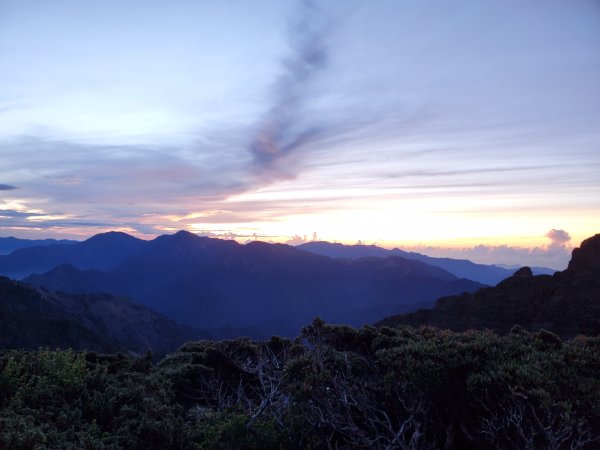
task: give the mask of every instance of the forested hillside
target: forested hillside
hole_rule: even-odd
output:
[[[137,353],[152,349],[156,354],[161,355],[174,350],[186,341],[208,337],[207,333],[181,325],[124,297],[117,297],[106,294],[70,294],[37,288],[0,276],[0,349],[13,348],[33,350],[39,347],[84,349],[105,352],[130,352]]]

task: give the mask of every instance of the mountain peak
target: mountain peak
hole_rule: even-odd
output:
[[[183,238],[188,239],[188,238],[193,239],[200,237],[200,236],[194,233],[190,232],[186,230],[180,230],[171,236],[181,239]]]
[[[522,267],[515,272],[512,276],[515,277],[525,278],[526,277],[532,277],[533,273],[530,267],[524,266],[526,267]]]
[[[185,230],[180,230],[173,234],[167,234],[159,236],[153,240],[155,242],[159,242],[163,245],[186,245],[208,238],[203,238],[196,234]]]
[[[588,272],[600,272],[600,234],[597,234],[587,239],[586,239],[581,243],[580,247],[573,250],[571,260],[566,271],[583,273]]]
[[[139,240],[136,238],[126,233],[117,231],[108,231],[110,232],[100,233],[95,235],[89,238],[83,242],[103,242],[112,241]]]

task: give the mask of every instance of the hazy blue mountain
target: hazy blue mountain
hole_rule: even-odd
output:
[[[19,249],[8,255],[0,255],[0,275],[19,279],[34,273],[42,273],[63,264],[70,264],[81,269],[95,268],[100,269],[113,269],[141,250],[147,242],[121,232],[109,232],[96,235],[84,241],[75,243],[46,245]]]
[[[514,270],[494,265],[478,264],[468,260],[432,257],[413,252],[407,252],[397,248],[390,250],[373,245],[346,245],[319,241],[300,244],[297,248],[330,257],[352,259],[369,256],[374,257],[400,256],[404,258],[420,261],[435,266],[440,267],[460,278],[467,278],[488,285],[494,285],[513,274]],[[550,274],[554,272],[551,268],[534,268],[534,274]]]
[[[174,350],[186,341],[207,337],[207,334],[188,327],[179,325],[162,315],[122,297],[116,297],[106,294],[69,294],[33,287],[0,276],[0,348],[21,348],[35,350],[40,347],[85,349],[104,352],[128,351],[137,353],[151,348],[158,355]]]
[[[27,245],[28,247],[20,249],[9,255],[0,255],[0,275],[16,278],[23,278],[34,273],[43,273],[62,264],[69,264],[81,269],[112,269],[123,263],[143,249],[147,247],[148,241],[142,241],[124,233],[110,232],[97,235],[83,242],[71,241],[55,241],[51,240],[35,241],[21,240],[13,238],[0,238],[9,243],[17,241],[19,245]],[[365,257],[381,257],[398,256],[408,259],[416,260],[445,269],[459,278],[467,278],[485,284],[494,285],[514,272],[515,268],[490,265],[477,264],[470,261],[447,258],[436,258],[412,252],[408,252],[398,249],[387,250],[373,245],[346,245],[324,242],[311,242],[295,247],[313,253],[336,258],[355,259]],[[534,274],[552,274],[554,270],[541,267],[532,267]],[[29,246],[35,242],[40,242],[44,245]]]
[[[558,271],[547,267],[533,266],[529,266],[531,270],[533,275],[552,275]],[[519,265],[513,265],[497,264],[497,266],[509,270],[513,273],[524,266]]]
[[[80,241],[68,240],[57,240],[53,239],[33,240],[16,238],[11,236],[9,237],[0,237],[0,255],[6,255],[11,253],[16,250],[23,248],[52,245],[56,244],[61,245],[69,245],[78,243]]]
[[[441,298],[436,303],[433,309],[423,310],[408,314],[402,314],[384,319],[378,324],[392,326],[404,324],[416,326],[428,325],[460,331],[472,328],[486,328],[501,332],[507,332],[515,324],[534,331],[543,328],[566,337],[571,337],[580,334],[600,335],[600,233],[582,242],[581,247],[573,251],[572,258],[567,269],[552,276],[546,275],[534,276],[531,270],[525,266],[493,288],[485,288],[475,292]]]
[[[440,296],[475,290],[483,285],[469,280],[461,279],[438,267],[395,256],[387,258],[362,258],[354,260],[335,259],[300,250],[287,245],[258,242],[242,245],[238,242],[200,237],[185,231],[144,242],[143,248],[117,267],[107,270],[82,270],[73,266],[61,266],[47,273],[28,277],[26,282],[56,290],[72,292],[106,292],[128,296],[178,321],[206,329],[229,328],[255,330],[257,334],[276,334],[295,335],[302,324],[319,315],[331,322],[356,324],[369,323],[395,311],[409,311],[431,304]]]

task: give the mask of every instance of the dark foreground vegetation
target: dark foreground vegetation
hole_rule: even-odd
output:
[[[358,448],[402,449],[594,449],[600,447],[600,337],[577,337],[566,342],[546,330],[531,334],[517,327],[504,336],[478,331],[458,333],[428,329],[330,326],[317,319],[295,341],[275,337],[265,343],[246,340],[192,342],[185,345],[153,366],[151,354],[135,360],[118,354],[107,355],[59,350],[5,351],[0,358],[0,448],[21,449],[49,448],[74,449],[233,449]]]

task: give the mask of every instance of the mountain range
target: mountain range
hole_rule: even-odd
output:
[[[111,232],[98,235],[80,243],[54,244],[17,250],[0,262],[18,261],[23,272],[40,265],[60,264],[45,273],[30,275],[22,283],[0,276],[0,348],[15,347],[33,349],[39,346],[85,348],[89,350],[139,352],[151,347],[158,354],[172,350],[185,341],[201,338],[220,338],[244,335],[265,338],[273,334],[294,336],[301,326],[318,315],[329,321],[354,325],[378,321],[378,325],[429,325],[461,331],[472,328],[486,328],[506,333],[515,323],[533,331],[543,328],[567,337],[600,333],[600,234],[588,239],[575,251],[567,269],[552,275],[534,275],[530,268],[522,268],[492,288],[458,277],[441,268],[398,256],[347,258],[331,258],[286,245],[255,242],[243,245],[230,241],[202,237],[186,232],[161,236],[151,241],[140,240],[124,233]],[[312,243],[307,247],[333,248],[347,253],[363,249],[324,243]],[[432,309],[426,309],[439,298]]]
[[[496,265],[478,264],[468,260],[460,259],[431,257],[415,252],[409,252],[396,248],[389,250],[373,245],[347,245],[322,241],[315,241],[301,244],[297,248],[326,256],[337,258],[354,259],[365,257],[376,257],[383,258],[391,256],[399,256],[403,258],[420,261],[443,269],[460,278],[467,278],[488,285],[495,285],[512,274],[514,270]],[[534,274],[553,274],[555,270],[544,267],[532,267]]]
[[[84,349],[101,352],[120,352],[138,353],[150,349],[158,355],[173,351],[187,341],[210,337],[209,335],[193,328],[179,325],[169,319],[125,298],[102,294],[70,294],[53,292],[43,288],[37,288],[0,276],[0,348],[19,348],[36,351],[39,347]]]
[[[85,241],[57,240],[52,239],[38,240],[19,239],[12,237],[0,238],[0,273],[15,278],[23,278],[34,273],[42,273],[62,264],[70,264],[80,268],[96,268],[103,269],[115,267],[143,248],[142,241],[124,233],[110,232],[97,235]],[[346,245],[322,241],[306,242],[296,247],[300,249],[332,258],[355,259],[366,257],[384,258],[394,256],[420,261],[443,269],[460,278],[465,278],[489,285],[494,285],[511,275],[518,267],[495,265],[478,264],[468,260],[460,259],[431,257],[415,252],[409,252],[396,248],[389,250],[373,245]],[[544,267],[532,267],[533,274],[553,274],[555,270]],[[64,251],[61,246],[81,243],[78,249],[72,252]],[[41,249],[19,252],[9,257],[8,255],[17,250],[32,247],[46,247]],[[95,253],[101,247],[103,251],[103,261],[99,260]],[[114,246],[115,241],[118,245]]]
[[[113,269],[141,250],[147,242],[124,233],[118,232],[109,232],[96,235],[84,241],[74,243],[70,241],[66,244],[58,243],[20,248],[8,255],[0,255],[0,274],[12,278],[20,279],[33,273],[45,272],[63,264],[70,264],[82,269],[94,268],[99,269]]]
[[[416,312],[388,317],[377,324],[387,326],[410,325],[414,326],[427,325],[459,331],[478,328],[486,328],[503,333],[509,331],[514,324],[533,331],[543,328],[565,337],[572,337],[578,334],[600,335],[600,233],[582,242],[581,246],[573,251],[572,258],[567,269],[552,276],[546,275],[534,276],[531,270],[526,267],[520,269],[511,276],[494,287],[484,288],[473,293],[468,293],[440,298],[432,309],[424,309]]]
[[[52,244],[67,245],[78,243],[78,241],[70,240],[45,239],[39,240],[21,239],[10,236],[8,237],[0,237],[0,255],[6,255],[11,253],[18,249],[32,247],[54,245]]]
[[[396,256],[384,258],[363,258],[347,260],[326,257],[286,245],[255,242],[242,245],[237,242],[203,237],[184,231],[171,235],[164,235],[150,241],[142,241],[122,233],[111,233],[95,236],[87,241],[64,248],[64,264],[42,274],[29,276],[23,280],[30,284],[60,291],[79,293],[107,292],[116,295],[124,295],[177,321],[204,329],[244,329],[256,338],[272,334],[295,335],[302,325],[318,315],[331,322],[358,325],[369,323],[391,314],[429,306],[441,296],[479,289],[483,284],[457,277],[438,267]],[[40,261],[55,263],[59,260],[55,246],[23,250],[16,251],[0,264],[18,255],[24,269],[26,256],[34,255]],[[101,260],[92,268],[94,251]],[[47,251],[45,259],[33,253]]]

